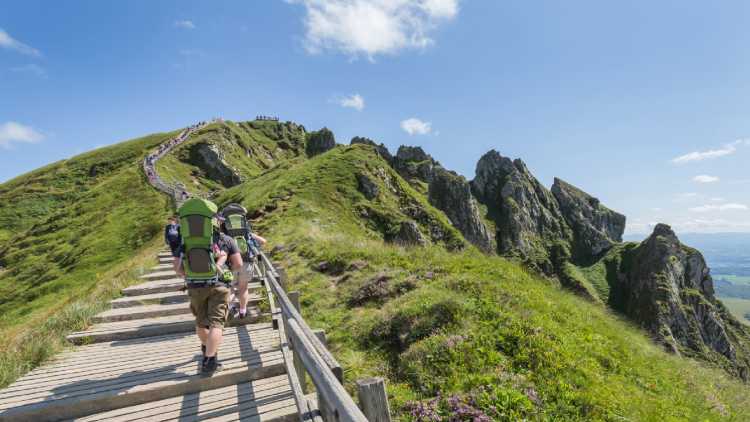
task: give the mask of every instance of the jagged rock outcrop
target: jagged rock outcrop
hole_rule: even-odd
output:
[[[428,184],[432,181],[436,167],[443,167],[420,147],[404,146],[402,144],[399,148],[395,157],[393,157],[391,164],[396,171],[408,181],[420,180]]]
[[[316,155],[321,154],[334,148],[336,144],[334,133],[325,127],[320,130],[307,134],[306,149],[307,155],[311,157]]]
[[[440,168],[434,175],[428,189],[428,201],[437,208],[443,210],[446,215],[452,223],[464,236],[470,242],[485,252],[492,252],[494,248],[492,235],[482,221],[476,201],[471,193],[470,185],[463,176]]]
[[[740,324],[714,296],[714,286],[709,270],[701,253],[682,244],[669,226],[659,223],[651,236],[636,247],[623,249],[619,265],[616,269],[616,282],[610,286],[609,305],[623,313],[647,330],[670,351],[699,357],[725,365],[733,373],[747,379],[749,366],[747,345],[750,338]]]
[[[556,177],[551,191],[557,201],[561,212],[572,231],[574,239],[572,252],[575,260],[584,261],[593,257],[598,257],[604,252],[610,249],[613,245],[622,241],[622,235],[625,229],[626,217],[603,206],[598,199],[570,184]]]
[[[418,225],[413,221],[405,221],[401,223],[398,231],[391,240],[395,243],[410,246],[425,246],[427,242],[426,238],[421,232]]]
[[[519,159],[512,161],[493,150],[484,155],[477,164],[475,179],[471,183],[472,191],[478,200],[487,206],[491,218],[495,221],[497,230],[496,237],[498,252],[503,255],[520,257],[533,267],[548,275],[556,275],[570,256],[569,247],[573,240],[573,233],[567,225],[554,196],[529,171],[524,163]]]
[[[493,237],[482,220],[477,204],[471,193],[470,185],[465,178],[444,168],[420,147],[401,146],[392,161],[392,166],[407,180],[414,184],[423,183],[427,185],[427,194],[430,204],[443,211],[451,222],[463,235],[470,242],[485,252],[491,252],[494,248]]]
[[[190,146],[189,155],[188,159],[190,163],[200,168],[206,175],[209,178],[217,181],[226,187],[231,187],[242,183],[242,179],[237,171],[234,170],[224,159],[223,154],[219,147],[213,144],[201,142]]]
[[[350,145],[360,144],[373,146],[379,155],[383,158],[388,162],[391,163],[393,159],[393,157],[386,146],[382,143],[378,144],[374,141],[368,138],[364,137],[355,136],[350,140]]]
[[[377,197],[380,191],[378,186],[376,182],[371,179],[365,174],[357,174],[356,176],[358,183],[358,188],[363,194],[367,199],[371,200]]]

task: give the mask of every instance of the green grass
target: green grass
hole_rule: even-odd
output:
[[[338,148],[308,161],[287,165],[222,194],[217,202],[241,201],[248,209],[270,209],[256,225],[259,232],[284,249],[273,257],[288,272],[290,288],[300,290],[304,316],[313,326],[326,329],[332,349],[346,370],[347,387],[353,391],[353,381],[364,376],[387,375],[390,401],[398,419],[409,420],[414,400],[448,417],[452,404],[445,398],[452,395],[499,420],[747,420],[750,416],[747,387],[718,370],[664,353],[640,330],[599,306],[570,294],[533,275],[515,263],[499,257],[489,257],[470,247],[458,252],[445,242],[424,248],[405,248],[383,242],[383,229],[362,216],[358,210],[375,209],[395,219],[403,218],[404,195],[419,202],[420,193],[408,189],[386,189],[384,183],[409,185],[389,171],[381,160],[364,147]],[[354,174],[364,171],[376,174],[381,167],[386,174],[379,197],[369,203],[358,191]],[[337,271],[325,275],[313,269],[323,260]],[[345,270],[357,262],[367,263],[364,269]],[[438,221],[440,213],[420,202]]]
[[[639,329],[599,306],[532,274],[512,260],[482,254],[464,241],[442,213],[428,204],[423,192],[413,188],[367,146],[340,147],[308,160],[298,130],[273,122],[226,123],[212,126],[160,164],[162,173],[204,189],[221,189],[216,203],[240,202],[261,217],[255,223],[256,230],[279,248],[272,258],[288,272],[290,288],[301,291],[302,313],[313,327],[326,329],[331,348],[345,369],[346,387],[353,392],[355,380],[368,376],[386,376],[391,405],[397,420],[412,420],[411,412],[434,411],[444,419],[454,415],[457,402],[497,420],[600,421],[675,421],[750,420],[749,389],[720,370],[664,353]],[[146,186],[137,162],[159,139],[148,138],[122,147],[132,151],[90,181],[87,166],[72,160],[27,175],[28,180],[40,179],[26,188],[24,177],[0,186],[0,199],[17,202],[38,220],[30,223],[9,208],[0,208],[0,218],[7,224],[1,249],[0,328],[8,340],[0,356],[0,386],[64,347],[63,333],[82,326],[119,288],[135,281],[158,248],[161,220],[169,212],[166,198]],[[189,147],[197,142],[215,142],[248,181],[225,191],[189,162]],[[389,242],[401,222],[414,219],[429,242],[427,247],[405,247]],[[592,267],[568,269],[573,277],[590,280],[587,291],[606,297],[606,270]],[[380,195],[369,201],[358,190],[357,174],[365,174],[378,185]],[[92,162],[106,162],[119,148],[93,152]],[[329,273],[318,272],[316,263],[328,261]],[[57,176],[64,183],[54,186]]]
[[[0,334],[5,338],[0,350],[4,357],[2,382],[13,380],[7,362],[27,362],[18,366],[18,373],[41,361],[45,354],[36,349],[55,350],[65,332],[81,327],[79,323],[99,289],[112,283],[112,269],[124,265],[160,237],[164,218],[170,212],[168,198],[148,186],[140,167],[141,160],[151,148],[177,134],[173,132],[153,135],[86,153],[48,166],[0,185],[0,220],[7,229],[5,240],[0,243],[0,296]],[[39,331],[52,333],[53,340],[49,337]],[[53,345],[48,348],[33,344]],[[74,305],[80,301],[86,306]]]

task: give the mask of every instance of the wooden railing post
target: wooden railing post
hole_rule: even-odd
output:
[[[292,348],[293,354],[293,362],[296,373],[303,393],[307,394],[307,385],[305,376],[306,372],[302,361],[299,355],[298,351]],[[293,291],[288,293],[288,296],[293,305],[298,312],[301,312],[300,299],[300,295],[299,291]]]
[[[324,397],[318,392],[317,396],[318,408],[324,421],[329,422],[336,422],[336,416],[335,414],[325,401]],[[326,334],[324,330],[320,329],[317,329],[313,331],[314,334],[324,346],[328,347]]]
[[[371,422],[391,422],[387,395],[385,387],[385,383],[383,378],[366,378],[356,382],[358,391],[359,405],[366,418]]]

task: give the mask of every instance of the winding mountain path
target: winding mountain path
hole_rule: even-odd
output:
[[[225,369],[209,377],[200,374],[201,351],[183,282],[171,268],[172,254],[165,250],[158,253],[158,264],[141,277],[141,283],[122,290],[122,297],[112,300],[110,309],[97,315],[87,330],[70,334],[67,338],[75,347],[25,375],[0,392],[0,421],[241,421],[368,421],[342,386],[343,371],[317,334],[311,330],[299,313],[299,297],[296,291],[288,294],[283,290],[281,277],[265,255],[256,265],[262,282],[249,284],[250,299],[247,318],[229,321],[219,355]],[[166,183],[156,174],[155,162],[206,124],[197,124],[185,130],[144,159],[143,168],[151,184],[180,203],[185,197],[184,191]],[[372,395],[371,414],[368,420],[389,421],[384,388]],[[307,376],[316,387],[317,393],[307,394]],[[363,383],[369,391],[383,382]]]

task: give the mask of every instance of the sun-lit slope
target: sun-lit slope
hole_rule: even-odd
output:
[[[0,250],[0,331],[21,325],[30,325],[53,313],[72,298],[83,296],[102,280],[100,276],[113,266],[133,257],[142,246],[159,235],[163,219],[168,211],[167,197],[154,190],[147,182],[139,164],[148,151],[177,133],[173,132],[153,135],[95,150],[18,177],[0,186],[0,224],[6,229]]]
[[[288,160],[297,158],[304,154],[305,138],[305,128],[290,122],[259,121],[241,122],[224,121],[220,123],[214,123],[200,130],[173,152],[157,163],[157,171],[162,178],[169,183],[179,182],[185,184],[190,191],[204,193],[223,189],[232,184],[220,179],[210,168],[228,171],[231,177],[239,177],[233,183],[256,176],[262,172]],[[206,156],[211,154],[211,147],[220,154],[218,162],[215,166],[206,166]]]
[[[459,248],[460,235],[449,227],[450,241],[430,241],[426,247],[404,247],[387,241],[398,224],[414,215],[430,216],[418,225],[425,234],[430,233],[430,217],[437,228],[447,226],[447,221],[367,146],[340,147],[309,160],[280,166],[223,193],[217,200],[218,204],[239,201],[258,217],[254,227],[272,242],[274,259],[288,272],[290,289],[300,290],[304,316],[315,326],[325,328],[335,353],[347,370],[348,387],[363,376],[387,374],[392,406],[400,418],[427,417],[434,411],[444,416],[460,413],[482,412],[497,420],[749,420],[748,388],[719,371],[665,353],[636,328],[601,307],[549,284],[506,259],[486,256],[472,247]],[[378,194],[369,199],[362,193],[361,174],[378,184]]]

